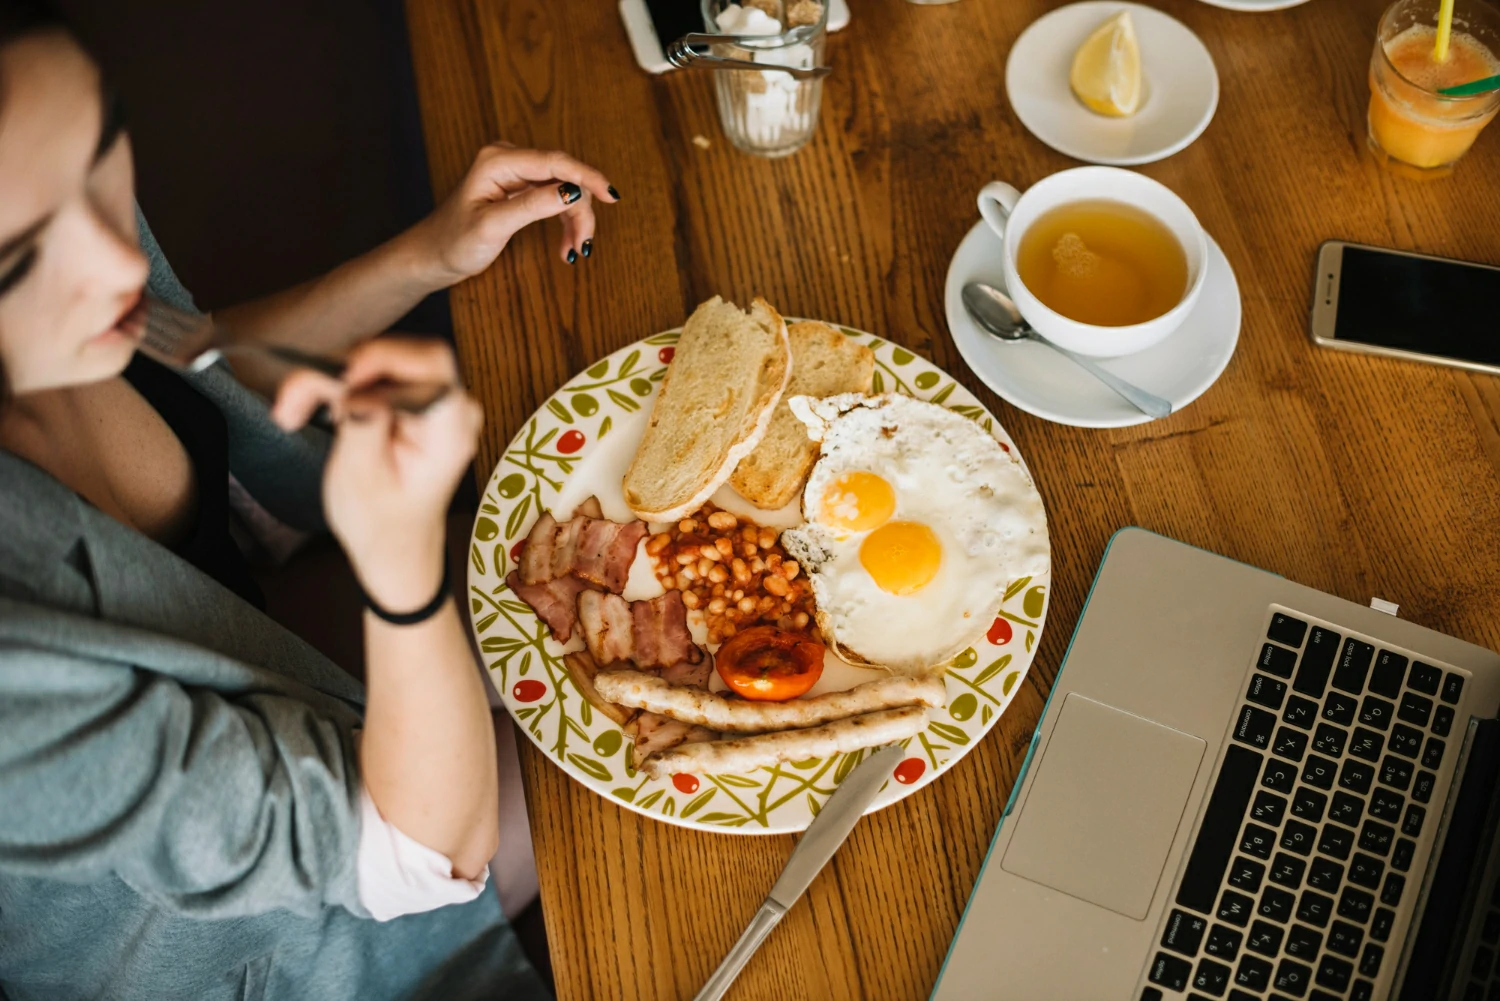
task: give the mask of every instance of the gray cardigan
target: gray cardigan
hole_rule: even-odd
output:
[[[323,656],[177,556],[93,508],[49,475],[0,449],[0,996],[10,999],[242,999],[531,998],[546,996],[489,891],[470,903],[381,923],[370,919],[357,899],[355,865],[359,776],[350,733],[361,721],[363,688]],[[228,420],[231,470],[259,502],[290,524],[310,529],[320,524],[319,478],[326,440],[314,433],[285,437],[268,421],[264,403],[217,367],[193,379]],[[143,245],[152,259],[151,291],[183,307],[192,306],[142,223]]]

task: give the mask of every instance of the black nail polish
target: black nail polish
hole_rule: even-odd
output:
[[[586,258],[591,256],[592,250],[592,238],[585,240],[582,245],[582,256]]]
[[[570,248],[566,257],[567,263],[572,264],[576,262],[578,258],[578,254],[577,251]]]
[[[607,190],[611,197],[616,201],[620,200],[621,196],[617,189],[613,185],[609,185]]]
[[[571,182],[563,182],[558,188],[560,200],[565,204],[572,204],[581,198],[582,193],[579,186]]]

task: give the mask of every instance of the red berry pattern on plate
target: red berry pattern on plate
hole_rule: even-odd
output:
[[[926,770],[926,762],[920,758],[909,758],[902,761],[894,770],[894,777],[900,784],[911,784],[919,780]]]
[[[518,702],[529,703],[537,701],[545,695],[547,690],[545,683],[532,679],[522,679],[515,684],[512,691],[513,696]]]
[[[996,618],[985,636],[991,645],[1003,645],[1009,643],[1013,637],[1013,630],[1009,621],[1002,616]]]
[[[700,785],[699,781],[694,775],[685,773],[678,773],[672,776],[672,781],[675,788],[680,792],[684,794],[691,794],[697,792]]]
[[[584,435],[576,429],[571,429],[562,434],[558,439],[557,448],[558,452],[565,455],[574,454],[582,448],[586,440]]]

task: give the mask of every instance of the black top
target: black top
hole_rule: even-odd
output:
[[[190,531],[172,550],[229,590],[259,608],[264,608],[264,597],[250,573],[248,563],[229,532],[230,516],[227,424],[219,410],[176,373],[137,353],[124,373],[126,379],[162,417],[186,451],[193,468],[197,487],[197,505]]]

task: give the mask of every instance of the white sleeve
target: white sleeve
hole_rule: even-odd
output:
[[[479,880],[468,880],[454,875],[451,861],[442,854],[415,841],[384,819],[366,789],[360,786],[360,833],[357,849],[357,887],[359,900],[376,920],[385,921],[405,915],[428,911],[451,904],[466,903],[476,898],[485,888],[489,875],[487,870]]]

